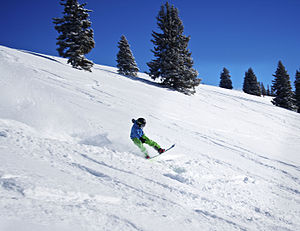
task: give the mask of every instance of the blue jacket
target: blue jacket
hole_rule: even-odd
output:
[[[130,138],[132,139],[136,138],[140,139],[144,134],[143,130],[135,123],[137,122],[134,122],[134,123],[131,130]]]

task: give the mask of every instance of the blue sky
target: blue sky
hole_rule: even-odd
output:
[[[258,79],[266,85],[271,83],[279,60],[281,60],[287,69],[293,84],[295,77],[295,73],[300,67],[300,21],[299,14],[300,0],[180,0],[168,1],[179,9],[179,14],[185,28],[184,34],[192,36],[189,45],[194,61],[194,68],[198,70],[199,77],[203,79],[203,83],[211,85],[218,85],[223,67],[229,69],[233,83],[234,89],[241,89],[245,72],[248,68],[252,67]],[[159,32],[156,17],[161,6],[166,1],[156,0],[79,0],[80,3],[87,3],[86,8],[94,11],[90,14],[96,47],[86,56],[98,64],[116,66],[116,55],[118,51],[117,44],[122,34],[126,35],[137,63],[141,71],[148,71],[146,63],[154,58],[151,50],[154,44],[150,43],[152,30]],[[28,1],[10,0],[1,3],[0,26],[1,24],[0,44],[5,46],[58,56],[56,43],[57,33],[52,22],[52,17],[62,17],[63,7],[59,4],[60,0],[32,0]]]

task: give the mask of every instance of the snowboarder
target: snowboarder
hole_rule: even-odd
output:
[[[145,154],[145,158],[147,159],[151,158],[150,157],[147,150],[144,146],[143,143],[145,143],[154,148],[160,154],[161,154],[166,150],[164,149],[163,149],[154,141],[150,139],[144,134],[143,129],[144,128],[146,124],[146,120],[144,118],[140,118],[136,120],[134,119],[132,119],[133,126],[132,127],[130,137],[134,143],[134,144],[138,146],[141,151]]]

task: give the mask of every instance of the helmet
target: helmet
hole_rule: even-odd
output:
[[[146,125],[146,120],[143,118],[138,118],[136,121],[137,125],[142,128]]]

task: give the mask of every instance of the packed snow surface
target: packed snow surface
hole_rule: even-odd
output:
[[[0,230],[6,231],[101,230],[170,230],[174,231],[193,230],[300,230],[300,114],[273,106],[269,97],[258,97],[245,94],[240,91],[223,89],[212,86],[200,85],[195,95],[189,96],[162,87],[140,72],[138,78],[119,75],[115,68],[95,64],[92,73],[73,69],[65,59],[0,46]],[[150,161],[145,159],[129,138],[131,118],[146,117],[147,124],[144,130],[147,136],[166,148],[176,142],[176,148]],[[155,150],[147,147],[151,155],[156,155]]]

